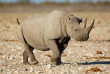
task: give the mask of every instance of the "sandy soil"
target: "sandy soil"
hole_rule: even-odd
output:
[[[110,12],[105,12],[101,13],[95,12],[72,12],[74,15],[83,19],[87,17],[88,19],[88,27],[92,21],[92,19],[96,19],[95,25],[92,31],[91,31],[89,40],[85,42],[80,42],[72,40],[69,42],[68,46],[64,52],[62,56],[62,62],[64,62],[64,64],[59,66],[55,66],[51,64],[50,63],[50,59],[49,55],[53,54],[50,52],[52,51],[42,51],[34,50],[35,55],[40,64],[36,65],[23,65],[22,62],[22,54],[24,50],[22,43],[20,43],[17,37],[17,29],[19,25],[16,22],[16,20],[17,16],[21,22],[26,18],[31,15],[37,14],[39,13],[0,13],[0,74],[17,74],[15,73],[24,74],[31,74],[29,73],[36,74],[110,74],[110,18]],[[44,14],[43,12],[42,14]]]

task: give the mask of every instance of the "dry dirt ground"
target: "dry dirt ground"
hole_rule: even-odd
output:
[[[88,41],[80,42],[76,41],[72,39],[69,43],[68,46],[64,52],[62,56],[62,62],[64,62],[64,64],[59,66],[55,66],[51,64],[50,63],[50,55],[52,54],[51,51],[42,51],[34,50],[35,57],[36,57],[39,62],[39,64],[37,65],[23,65],[22,63],[23,59],[22,58],[22,54],[24,50],[22,43],[20,43],[17,37],[17,29],[19,25],[16,22],[16,18],[18,17],[21,23],[25,18],[26,18],[31,15],[38,14],[40,14],[36,12],[32,13],[0,13],[0,74],[17,74],[15,73],[22,74],[62,74],[110,74],[110,12],[99,12],[101,13],[95,12],[72,12],[74,15],[83,19],[87,17],[88,19],[88,25],[87,23],[88,27],[92,21],[92,19],[96,19],[95,25],[93,29],[90,34],[90,37]],[[43,14],[45,13],[40,13]]]

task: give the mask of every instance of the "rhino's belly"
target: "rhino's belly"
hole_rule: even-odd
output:
[[[49,50],[47,46],[45,44],[41,45],[43,44],[39,44],[35,43],[37,44],[32,46],[34,47],[32,48],[43,51]]]
[[[29,45],[33,47],[35,49],[40,50],[44,50],[42,51],[47,50],[48,50],[48,48],[45,43],[46,42],[42,43],[44,42],[40,42],[34,41],[36,42],[31,42],[33,43],[29,42]]]
[[[40,39],[36,40],[38,39],[29,39],[28,38],[27,43],[35,49],[42,50],[43,51],[48,50],[48,46],[47,48],[45,41],[41,38]]]

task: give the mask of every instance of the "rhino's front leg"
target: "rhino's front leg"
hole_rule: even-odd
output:
[[[57,65],[60,65],[61,63],[61,58],[60,60],[61,55],[60,57],[60,52],[58,48],[55,40],[47,40],[47,45],[49,48],[53,53],[52,57],[51,58],[51,62],[52,62]]]

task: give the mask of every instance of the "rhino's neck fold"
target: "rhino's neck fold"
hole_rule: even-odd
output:
[[[62,30],[61,28],[63,37],[67,37],[68,36],[66,26],[66,21],[65,23],[66,19],[65,18],[61,18],[61,24],[62,28],[61,26]]]

